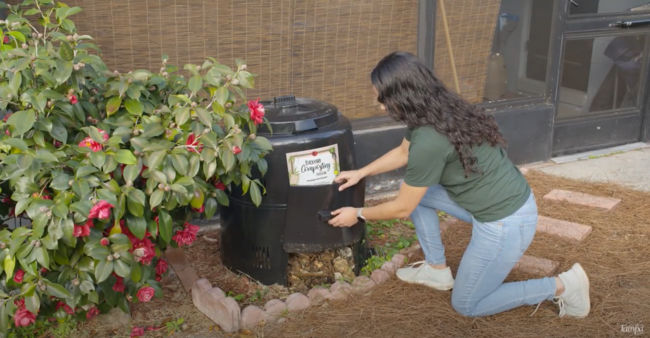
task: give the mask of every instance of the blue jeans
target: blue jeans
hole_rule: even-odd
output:
[[[437,265],[446,263],[439,225],[438,211],[442,211],[461,220],[473,224],[471,240],[461,260],[457,273],[451,299],[453,308],[462,315],[474,317],[491,315],[524,305],[535,305],[544,300],[553,300],[556,289],[555,279],[551,277],[518,282],[502,283],[527,249],[534,237],[537,225],[538,215],[535,199],[532,194],[524,205],[512,215],[494,222],[479,222],[467,211],[451,200],[443,187],[438,185],[430,187],[411,217],[428,264]]]

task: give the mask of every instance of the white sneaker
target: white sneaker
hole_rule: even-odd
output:
[[[432,268],[431,266],[424,261],[420,261],[409,265],[409,267],[398,269],[396,273],[397,277],[404,282],[423,285],[442,291],[446,291],[453,288],[454,282],[451,271],[449,267],[441,270]],[[414,267],[417,265],[421,265],[418,267]]]
[[[590,310],[589,280],[587,275],[579,263],[575,263],[571,269],[558,275],[559,279],[564,283],[565,290],[562,294],[554,299],[554,301],[559,307],[559,316],[561,317],[565,316],[580,318],[584,318],[589,314]]]

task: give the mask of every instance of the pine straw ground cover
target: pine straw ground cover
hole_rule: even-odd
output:
[[[291,316],[283,325],[267,326],[259,335],[269,337],[533,337],[545,336],[560,337],[616,337],[633,334],[621,332],[621,325],[647,325],[650,320],[650,195],[611,184],[590,184],[530,171],[527,178],[536,195],[541,215],[568,221],[591,225],[594,231],[584,242],[578,245],[538,233],[526,254],[558,261],[562,272],[576,262],[580,262],[588,273],[591,284],[591,313],[586,319],[557,318],[557,307],[550,302],[544,302],[533,316],[534,306],[528,306],[485,318],[466,318],[454,312],[450,302],[450,292],[439,292],[425,287],[408,285],[395,280],[375,288],[369,296],[358,296],[344,302],[333,302],[323,307],[314,307],[301,314]],[[563,189],[622,199],[615,211],[607,212],[582,206],[543,200],[542,197],[552,189]],[[470,239],[471,229],[467,224],[457,223],[444,233],[443,240],[446,246],[447,259],[455,275],[462,254]],[[513,272],[506,281],[524,280],[535,276]]]

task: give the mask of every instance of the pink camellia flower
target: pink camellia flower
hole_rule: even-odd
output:
[[[97,152],[103,149],[103,145],[97,142],[90,137],[86,137],[85,139],[80,142],[78,146],[81,147],[91,148],[92,152]]]
[[[198,213],[203,213],[205,210],[205,206],[202,205],[200,208],[196,209],[197,208],[192,208],[192,210]]]
[[[4,122],[7,122],[8,118],[12,115],[12,113],[8,113],[8,115],[7,113],[3,119]]]
[[[140,327],[133,327],[132,331],[130,335],[131,338],[137,337],[141,337],[145,335],[145,331],[144,328]]]
[[[141,263],[145,265],[150,265],[152,260],[156,256],[155,251],[153,243],[147,238],[140,240],[136,238],[136,240],[133,244],[133,250],[131,251],[136,261]]]
[[[73,231],[73,236],[76,237],[86,237],[90,235],[90,228],[87,223],[86,224],[80,225],[75,225]]]
[[[60,301],[56,304],[56,308],[57,312],[60,308],[64,308],[63,309],[66,313],[71,315],[75,313],[75,310],[63,302],[61,301]]]
[[[186,245],[190,245],[196,240],[196,236],[198,232],[199,228],[198,226],[192,225],[186,222],[184,225],[184,229],[176,232],[172,239],[177,242],[179,246]]]
[[[168,265],[167,263],[163,258],[159,259],[155,267],[156,273],[158,275],[162,275],[167,271],[168,267]]]
[[[109,239],[104,237],[104,239],[103,237],[100,241],[100,244],[103,246],[108,246],[109,244]]]
[[[113,273],[117,280],[113,287],[112,286],[113,291],[118,292],[124,292],[125,290],[125,286],[123,282],[123,278]]]
[[[25,273],[22,269],[19,269],[15,272],[14,277],[14,282],[18,283],[16,284],[20,284],[24,281],[23,280]]]
[[[104,141],[108,141],[109,137],[109,136],[104,130],[100,129],[98,129],[99,133],[101,134]]]
[[[24,308],[25,306],[25,300],[23,299],[19,299],[18,301],[18,299],[14,301],[14,305],[19,309]]]
[[[71,104],[73,104],[73,105],[78,103],[78,99],[76,95],[71,94],[70,96],[69,94],[69,99]]]
[[[193,146],[197,148],[189,147],[188,148],[190,152],[200,153],[202,151],[203,147],[201,144],[200,146],[197,139],[196,141],[196,138],[194,134],[190,134],[187,139],[186,144],[188,146]]]
[[[90,309],[89,309],[86,315],[87,320],[91,320],[99,316],[100,312],[100,310],[95,307],[94,307]]]
[[[233,146],[231,150],[232,150],[233,154],[237,155],[238,154],[242,152],[241,148],[237,146]]]
[[[115,207],[112,205],[104,200],[102,200],[99,202],[91,208],[90,213],[88,217],[89,219],[93,219],[98,218],[104,220],[109,218],[110,216],[110,209]]]
[[[16,311],[16,312],[14,316],[14,320],[16,328],[17,327],[25,327],[29,326],[34,323],[36,319],[36,315],[31,312],[25,308],[21,308]]]
[[[248,106],[250,111],[250,117],[252,121],[253,121],[255,125],[258,125],[263,123],[263,119],[265,115],[265,110],[263,105],[259,103],[259,97],[258,99],[254,101],[252,100],[247,103]]]
[[[140,302],[148,302],[153,298],[155,294],[155,290],[151,287],[150,286],[146,286],[142,288],[136,293],[136,295]]]
[[[158,275],[156,275],[155,280],[159,282],[162,280],[162,276]]]
[[[214,185],[215,188],[219,190],[225,191],[226,189],[226,187],[224,183],[220,180],[218,180]]]
[[[5,35],[3,39],[3,43],[5,43],[5,44],[10,42],[10,40],[8,36],[9,35]]]

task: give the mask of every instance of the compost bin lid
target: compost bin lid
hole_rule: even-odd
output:
[[[338,108],[326,102],[318,100],[306,98],[297,98],[292,95],[284,96],[274,97],[273,100],[260,101],[263,105],[265,109],[265,116],[268,120],[274,135],[279,134],[291,134],[314,130],[338,123],[339,115]],[[260,134],[269,134],[270,131],[264,123],[257,132]]]

